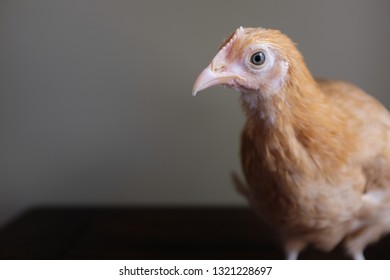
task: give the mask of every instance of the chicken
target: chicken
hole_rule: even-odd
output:
[[[225,85],[238,91],[247,120],[241,136],[241,160],[245,182],[234,176],[235,183],[264,220],[276,230],[286,253],[287,259],[297,259],[301,251],[309,245],[328,252],[341,242],[349,256],[355,259],[364,259],[363,252],[366,246],[390,231],[390,114],[379,102],[357,87],[347,82],[332,80],[321,80],[313,78],[296,46],[287,36],[276,30],[260,28],[244,28],[240,27],[226,40],[208,67],[201,72],[193,87],[193,94],[215,85]]]

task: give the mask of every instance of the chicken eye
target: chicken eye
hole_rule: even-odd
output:
[[[260,51],[255,53],[251,56],[250,61],[251,63],[257,66],[261,66],[260,65],[264,64],[265,60],[265,56],[263,52]]]

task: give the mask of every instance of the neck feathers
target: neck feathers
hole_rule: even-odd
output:
[[[347,162],[354,147],[349,144],[354,136],[348,129],[347,125],[348,115],[330,102],[327,96],[319,87],[307,68],[302,69],[290,69],[289,78],[279,91],[265,96],[258,93],[242,93],[243,106],[248,116],[249,122],[254,130],[257,146],[261,149],[269,168],[277,170],[290,170],[298,167],[314,175],[320,169],[323,174],[334,172],[334,168],[339,168]]]

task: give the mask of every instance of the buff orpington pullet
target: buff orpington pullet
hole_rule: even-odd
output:
[[[238,176],[232,176],[236,185],[266,222],[272,226],[279,235],[288,259],[297,259],[301,251],[309,245],[324,251],[330,251],[341,242],[349,255],[355,259],[364,259],[363,252],[366,246],[390,231],[390,114],[379,102],[354,85],[343,81],[315,79],[308,69],[301,54],[290,38],[276,30],[261,28],[240,28],[227,38],[211,62],[200,74],[193,87],[193,94],[215,85],[225,85],[238,91],[247,120],[241,138],[241,161],[245,180],[240,180]]]

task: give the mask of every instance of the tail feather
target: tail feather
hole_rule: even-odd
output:
[[[235,187],[235,188],[237,191],[238,192],[245,197],[245,198],[250,199],[249,189],[244,181],[235,171],[231,172],[231,178]]]

